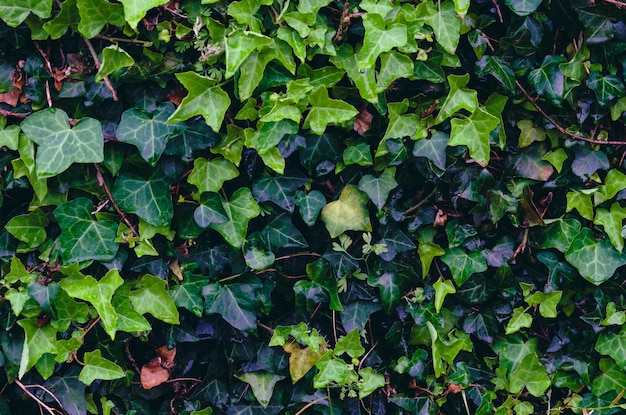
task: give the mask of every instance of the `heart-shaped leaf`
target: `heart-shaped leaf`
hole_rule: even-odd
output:
[[[357,189],[355,185],[347,185],[341,193],[338,200],[329,203],[321,210],[321,217],[331,237],[334,238],[349,230],[371,232],[372,228],[368,212],[366,207],[368,196]]]
[[[237,190],[232,196],[229,201],[222,201],[224,210],[229,220],[222,223],[211,223],[209,226],[219,232],[230,245],[236,248],[240,248],[246,236],[249,221],[259,215],[261,211],[249,188],[244,187]]]

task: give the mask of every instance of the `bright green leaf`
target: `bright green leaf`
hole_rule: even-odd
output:
[[[16,27],[22,23],[29,15],[31,13],[43,19],[50,18],[53,1],[51,0],[3,0],[0,4],[0,18],[6,22],[11,27]]]
[[[56,354],[57,331],[49,324],[40,327],[39,320],[35,318],[18,320],[18,324],[23,328],[25,335],[25,339],[22,351],[18,377],[21,378],[36,364],[45,353]]]
[[[167,2],[167,0],[120,0],[124,7],[124,15],[126,21],[132,29],[136,30],[139,22],[145,16],[148,11]]]
[[[167,283],[160,278],[152,275],[147,274],[142,276],[140,282],[141,288],[132,291],[129,296],[134,309],[141,314],[150,314],[154,317],[167,323],[174,324],[179,324],[179,314],[174,303],[168,293],[166,287]]]
[[[313,133],[321,135],[326,129],[327,125],[341,123],[350,120],[358,114],[358,111],[351,105],[343,101],[329,98],[327,89],[323,88],[319,88],[310,95],[310,109],[304,121],[303,128],[310,129]]]
[[[255,397],[264,409],[267,407],[273,394],[276,383],[285,378],[282,376],[262,371],[258,371],[256,372],[249,372],[239,375],[235,375],[236,378],[250,385],[250,386]]]
[[[388,168],[377,178],[371,175],[366,175],[361,178],[358,185],[358,189],[367,194],[372,201],[379,209],[383,208],[390,192],[392,190],[398,186],[398,184],[395,179],[395,168]]]
[[[475,273],[483,272],[487,270],[487,264],[483,255],[478,251],[472,251],[468,253],[463,248],[451,248],[440,259],[449,266],[456,285],[460,287],[466,282],[469,277]]]
[[[446,296],[449,294],[453,294],[457,292],[451,280],[445,280],[441,277],[432,285],[435,290],[435,309],[438,313],[440,311]]]
[[[97,349],[91,352],[86,352],[83,359],[84,365],[79,375],[78,379],[88,386],[96,380],[112,380],[122,378],[125,376],[124,372],[120,366],[101,356],[101,350]]]
[[[119,69],[133,65],[135,62],[133,58],[123,49],[116,45],[112,45],[102,49],[102,57],[103,57],[101,65],[95,77],[96,82],[100,82],[105,77]]]
[[[79,12],[80,18],[78,25],[78,30],[85,38],[90,39],[94,37],[101,32],[105,25],[109,23],[115,26],[122,27],[125,23],[123,5],[116,3],[112,3],[106,0],[77,0],[77,7]]]
[[[365,36],[362,47],[358,54],[358,65],[359,69],[363,69],[374,66],[378,57],[382,53],[387,52],[396,47],[400,47],[405,45],[407,41],[407,30],[406,26],[397,23],[386,27],[382,15],[366,13],[362,18],[365,31]]]
[[[220,157],[209,160],[199,157],[194,160],[194,166],[192,171],[188,177],[188,182],[196,186],[200,193],[209,192],[218,193],[225,182],[235,178],[239,176],[239,172],[235,165]]]
[[[231,246],[238,248],[241,247],[246,236],[249,221],[260,214],[260,208],[253,197],[249,188],[244,187],[237,190],[231,197],[230,201],[222,201],[224,210],[229,220],[223,223],[211,223],[209,226],[219,232]]]

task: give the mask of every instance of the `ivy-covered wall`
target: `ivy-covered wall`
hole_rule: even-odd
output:
[[[626,410],[626,320],[624,230],[626,188],[626,4],[619,0],[238,0],[0,0],[0,414],[308,414],[445,415],[619,414]]]

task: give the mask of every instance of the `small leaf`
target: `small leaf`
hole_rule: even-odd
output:
[[[322,135],[329,124],[336,124],[350,120],[358,114],[358,111],[352,106],[344,101],[340,100],[330,99],[326,88],[320,87],[311,94],[309,101],[311,106],[307,115],[304,121],[303,128],[310,128],[313,133]]]
[[[382,53],[387,52],[396,47],[403,47],[407,42],[407,27],[398,23],[386,27],[382,15],[371,13],[366,13],[363,17],[363,24],[365,31],[365,36],[363,41],[363,45],[358,55],[358,65],[359,69],[363,69],[374,66],[378,57]]]
[[[518,141],[518,146],[522,148],[530,146],[532,143],[544,141],[546,139],[546,135],[545,130],[541,127],[535,127],[532,120],[521,120],[517,122],[517,127],[521,130],[520,135]]]
[[[550,379],[547,375],[545,367],[543,367],[534,353],[530,353],[524,358],[518,368],[510,374],[510,387],[509,392],[519,394],[524,386],[530,394],[536,397],[541,397],[543,394],[552,383]]]
[[[280,176],[263,176],[252,185],[252,192],[255,199],[260,203],[270,201],[290,212],[293,212],[295,207],[294,197],[297,190],[308,182],[307,178],[296,176],[282,175]]]
[[[132,29],[136,30],[139,22],[145,16],[148,11],[167,2],[167,0],[120,0],[124,7],[124,15],[126,21]]]
[[[375,205],[380,209],[384,207],[390,191],[399,186],[395,179],[395,167],[388,168],[377,178],[371,175],[366,175],[361,178],[358,185],[358,189],[366,193]]]
[[[18,377],[19,378],[23,377],[39,360],[45,353],[56,354],[57,332],[50,324],[40,327],[38,319],[34,318],[29,319],[22,319],[17,322],[24,330],[25,334],[25,338],[22,351]]]
[[[98,163],[103,161],[104,157],[103,153],[104,139],[100,122],[92,118],[81,118],[72,128],[67,115],[62,109],[50,108],[35,112],[21,123],[21,127],[28,138],[37,144],[36,169],[38,178],[53,177],[64,171],[74,163]]]
[[[42,19],[50,18],[53,0],[8,0],[0,3],[0,17],[11,27],[17,27],[28,17],[31,12]]]
[[[499,125],[499,119],[486,111],[482,107],[475,110],[470,117],[463,119],[453,118],[451,121],[452,129],[448,145],[453,146],[464,145],[468,147],[470,156],[481,166],[486,166],[490,159],[489,133]]]
[[[49,224],[49,219],[40,209],[36,209],[27,214],[14,216],[6,223],[5,228],[12,236],[31,247],[36,247],[42,244],[46,240],[47,236],[45,227]]]
[[[212,223],[223,223],[229,220],[224,209],[221,197],[216,193],[207,192],[202,195],[200,199],[200,205],[194,210],[194,221],[201,227],[206,228]]]
[[[293,384],[305,376],[310,370],[315,365],[322,355],[321,351],[317,351],[310,347],[300,348],[297,342],[292,342],[284,344],[284,349],[289,355],[289,370],[291,379]]]
[[[340,337],[335,346],[334,353],[333,351],[334,356],[338,357],[345,353],[352,358],[359,358],[366,352],[362,345],[360,335],[358,330],[354,329],[345,336]]]
[[[612,277],[615,273],[616,269],[626,264],[626,256],[621,254],[612,246],[610,242],[603,240],[596,240],[592,230],[584,228],[573,241],[569,249],[565,255],[566,260],[576,268],[583,278],[595,285],[599,285]]]
[[[322,209],[326,204],[326,200],[321,191],[313,190],[307,194],[302,191],[296,191],[294,199],[294,204],[299,207],[299,212],[303,220],[309,227],[314,225],[319,214]]]
[[[437,116],[436,122],[439,123],[451,116],[461,109],[465,109],[470,113],[474,112],[478,106],[477,92],[471,89],[465,88],[470,78],[469,74],[463,75],[449,75],[447,79],[450,87],[450,90]]]
[[[228,217],[228,221],[221,223],[212,222],[209,226],[219,232],[230,245],[237,248],[241,247],[246,236],[249,221],[260,214],[260,208],[254,199],[249,188],[242,187],[233,194],[230,201],[222,201],[224,211]]]
[[[255,397],[264,409],[267,407],[272,397],[276,383],[285,378],[282,376],[262,371],[258,371],[256,372],[249,372],[239,375],[235,375],[236,378],[250,385],[250,386]]]
[[[202,157],[199,157],[194,160],[194,166],[192,171],[188,177],[188,182],[196,186],[200,193],[207,192],[211,192],[215,193],[220,191],[224,183],[239,176],[239,172],[235,165],[221,157],[208,160]]]
[[[333,357],[332,352],[328,352],[319,359],[316,364],[318,371],[314,377],[313,384],[314,388],[325,388],[332,382],[340,384],[345,383],[345,378],[348,371],[348,365],[342,360]]]
[[[518,307],[513,310],[514,312],[511,318],[508,322],[506,328],[506,335],[512,334],[518,331],[522,328],[530,328],[532,323],[532,317],[530,314],[526,313],[524,307]]]
[[[194,72],[176,73],[177,78],[188,91],[188,95],[183,99],[180,105],[167,121],[169,123],[178,123],[186,120],[196,115],[202,115],[207,125],[215,131],[219,131],[226,112],[231,102],[228,94],[219,87],[213,79],[199,75]]]
[[[440,311],[443,304],[445,298],[448,294],[452,294],[456,293],[456,289],[451,280],[445,280],[441,277],[432,285],[435,290],[435,309],[438,313]]]
[[[338,200],[329,203],[321,210],[321,217],[331,237],[334,238],[349,230],[371,232],[372,230],[368,212],[366,206],[367,200],[367,196],[358,190],[356,186],[347,184],[341,193]]]
[[[98,71],[95,77],[95,81],[99,82],[107,76],[119,69],[133,65],[135,61],[127,52],[116,45],[112,45],[103,49],[102,54],[103,57],[100,69]]]
[[[112,380],[122,378],[125,376],[124,372],[121,367],[107,359],[103,358],[99,349],[97,349],[91,352],[86,352],[83,359],[84,365],[79,375],[78,379],[88,386],[96,380]]]
[[[370,275],[368,279],[368,285],[379,288],[379,297],[383,307],[383,310],[388,314],[392,313],[400,300],[402,295],[403,284],[400,276],[395,273],[388,272],[378,277]]]
[[[456,285],[460,287],[466,282],[469,277],[475,273],[483,272],[487,270],[487,264],[485,259],[479,251],[471,251],[468,255],[463,248],[451,248],[440,259],[449,266]]]

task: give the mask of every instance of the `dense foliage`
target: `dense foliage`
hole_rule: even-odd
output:
[[[1,0],[0,7],[0,345],[1,384],[0,413],[209,414],[618,414],[626,408],[626,312],[624,254],[626,123],[626,7],[620,0],[346,0],[180,0]]]

